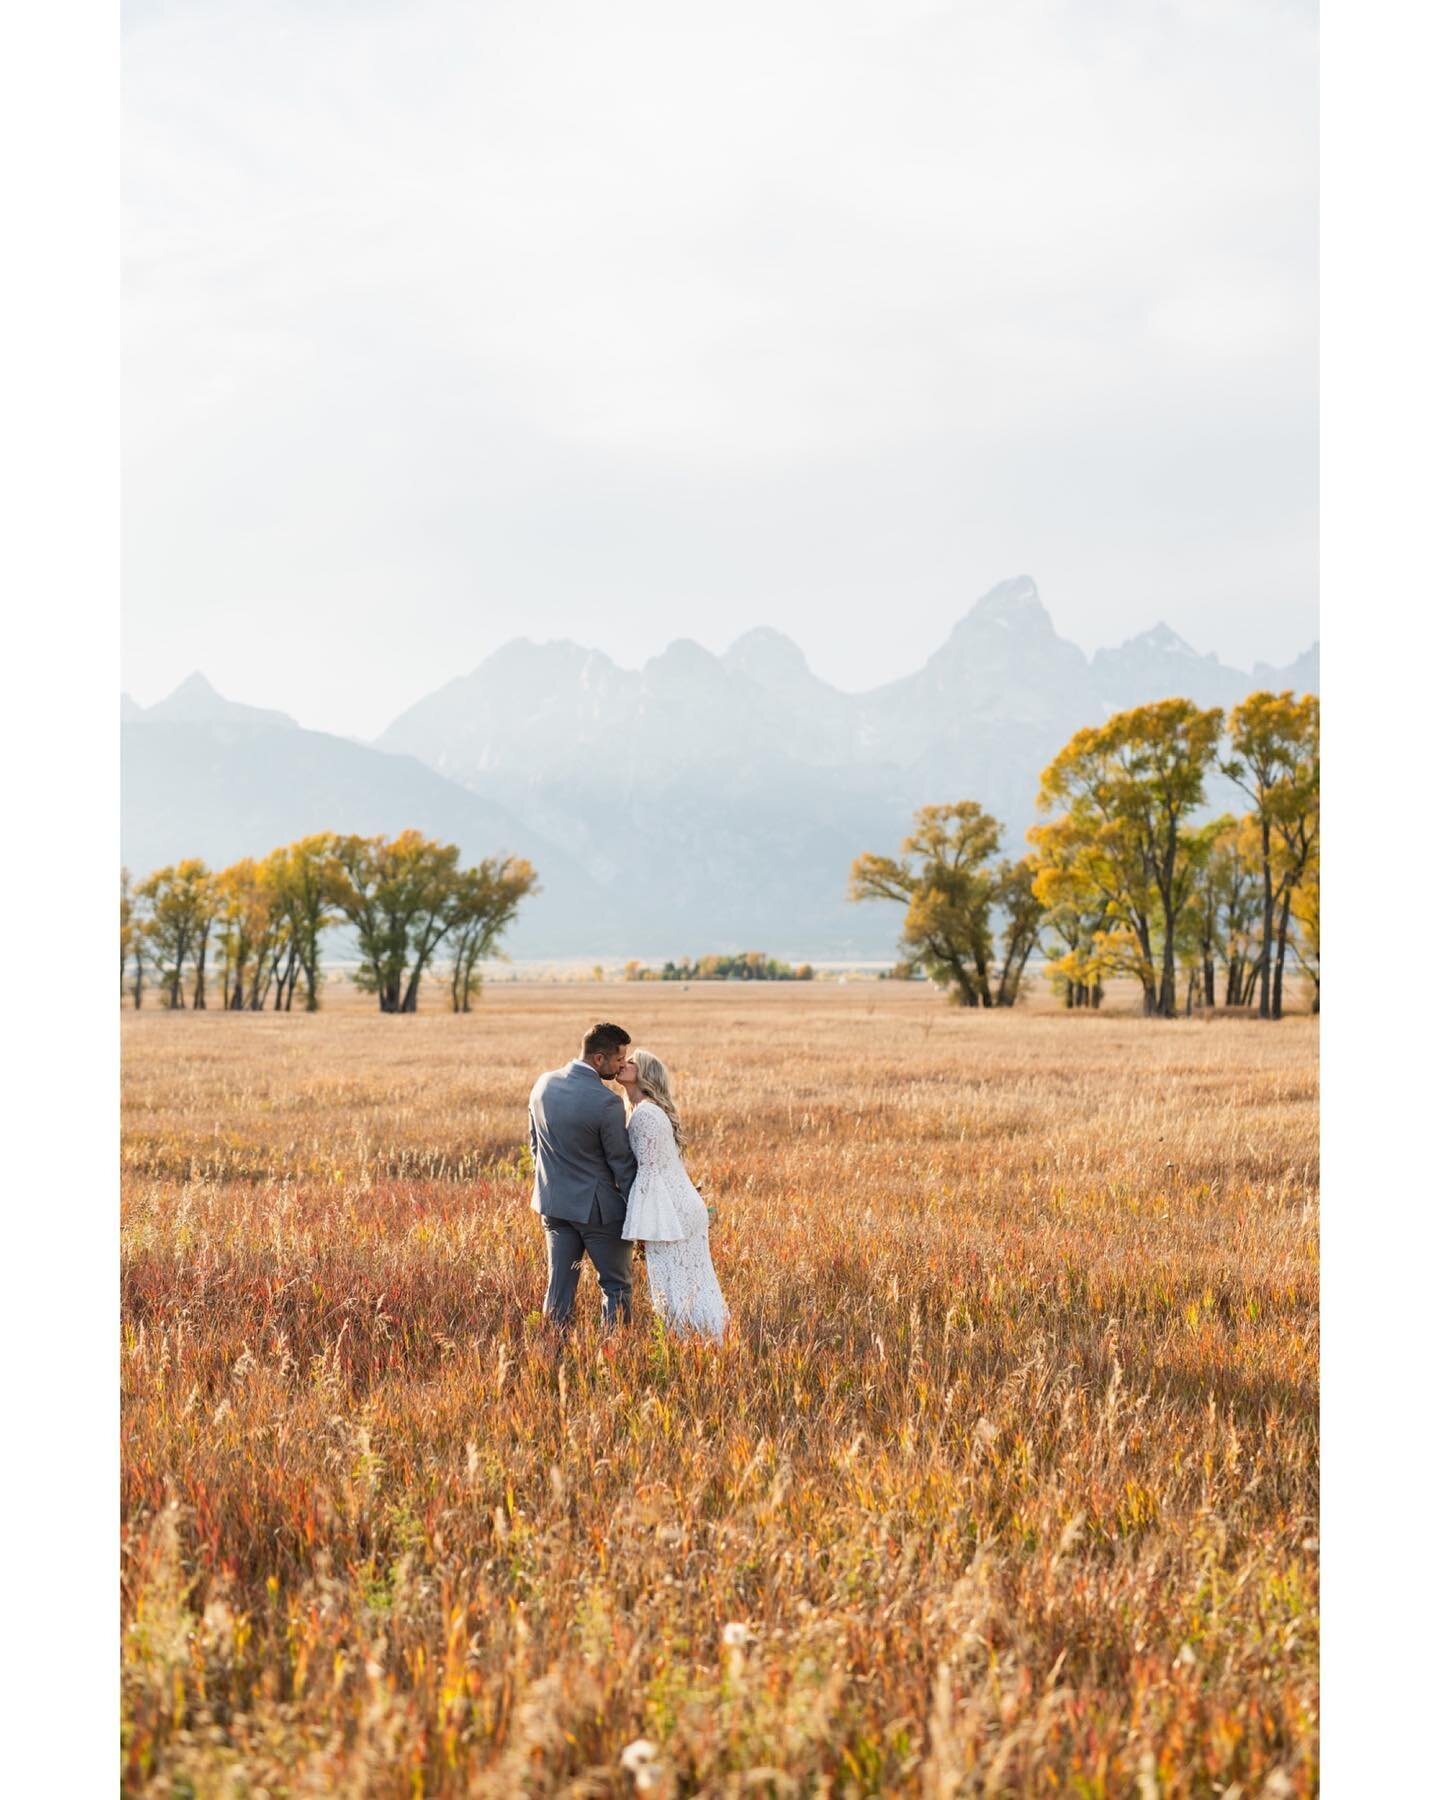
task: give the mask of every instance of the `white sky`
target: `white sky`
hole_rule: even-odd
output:
[[[365,735],[514,635],[575,637],[633,665],[681,635],[720,649],[757,622],[787,630],[838,686],[862,688],[919,666],[979,593],[1009,574],[1033,574],[1059,629],[1089,650],[1165,621],[1227,662],[1287,661],[1316,636],[1315,20],[1308,0],[744,0],[702,6],[680,0],[287,0],[129,0],[126,17],[125,685],[147,705],[199,666],[231,697],[286,708],[308,725]]]

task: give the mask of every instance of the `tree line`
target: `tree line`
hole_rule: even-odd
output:
[[[1077,732],[1041,774],[1038,807],[1045,817],[1028,831],[1029,853],[1013,861],[999,857],[1001,826],[976,801],[922,807],[897,859],[866,853],[851,866],[850,899],[899,901],[906,907],[898,972],[928,974],[965,1006],[1013,1006],[1030,956],[1039,948],[1068,1007],[1098,1007],[1108,979],[1125,973],[1139,980],[1146,1015],[1171,1018],[1196,1006],[1257,1007],[1261,1018],[1280,1018],[1290,963],[1309,979],[1311,1010],[1319,1010],[1319,705],[1314,695],[1256,692],[1226,712],[1174,698],[1135,708]],[[1209,776],[1219,773],[1239,789],[1249,808],[1199,822]]]
[[[667,960],[659,970],[642,965],[637,959],[625,964],[624,977],[627,981],[706,981],[729,980],[809,981],[814,979],[814,967],[807,962],[794,966],[759,951],[746,951],[734,954],[709,954],[695,960],[683,959],[679,962]]]
[[[224,1010],[293,1010],[298,987],[304,1010],[314,1012],[320,1003],[322,933],[344,922],[352,928],[360,961],[353,978],[362,991],[375,994],[382,1013],[416,1012],[421,980],[444,950],[452,1011],[469,1011],[481,985],[477,966],[493,953],[526,896],[539,890],[535,869],[522,858],[499,856],[462,869],[457,848],[408,829],[392,838],[318,833],[214,872],[196,858],[159,868],[135,885],[128,870],[121,871],[121,992],[140,1008],[149,974],[165,1007],[207,1009],[213,996]]]

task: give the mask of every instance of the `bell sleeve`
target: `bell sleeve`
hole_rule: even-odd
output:
[[[621,1235],[625,1240],[655,1242],[684,1240],[686,1234],[665,1174],[662,1131],[669,1123],[655,1120],[653,1106],[641,1105],[632,1115],[629,1126],[630,1142],[636,1158],[637,1174],[628,1196],[626,1216]]]

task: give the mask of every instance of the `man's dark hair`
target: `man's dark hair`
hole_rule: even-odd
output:
[[[632,1042],[629,1034],[617,1024],[601,1022],[592,1026],[584,1036],[581,1049],[582,1058],[588,1058],[597,1053],[609,1053],[620,1049]]]

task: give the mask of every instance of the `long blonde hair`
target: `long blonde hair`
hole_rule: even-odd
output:
[[[641,1094],[655,1103],[666,1115],[672,1126],[678,1147],[683,1144],[679,1115],[671,1092],[668,1068],[657,1056],[645,1049],[636,1049],[631,1054],[637,1070],[637,1085]]]

